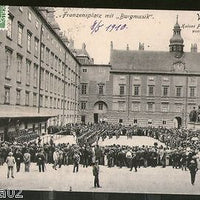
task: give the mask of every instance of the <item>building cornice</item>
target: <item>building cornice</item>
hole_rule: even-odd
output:
[[[198,72],[171,72],[155,71],[132,71],[116,70],[111,70],[110,73],[115,74],[142,74],[149,75],[147,74],[156,75],[168,75],[183,76],[200,76],[200,73]]]

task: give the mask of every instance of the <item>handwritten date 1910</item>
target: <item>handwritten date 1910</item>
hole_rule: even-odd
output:
[[[98,32],[100,29],[105,28],[105,31],[109,32],[116,31],[121,31],[128,28],[126,24],[122,24],[116,25],[118,24],[112,24],[106,25],[101,21],[103,20],[99,21],[95,20],[91,27],[91,34]]]

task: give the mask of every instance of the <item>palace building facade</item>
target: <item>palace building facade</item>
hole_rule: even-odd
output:
[[[200,94],[197,92],[200,87],[200,55],[197,51],[197,44],[191,44],[191,52],[184,52],[184,41],[181,35],[181,29],[177,19],[176,24],[174,25],[172,37],[169,42],[169,51],[146,51],[143,44],[139,43],[139,50],[129,50],[128,45],[126,50],[118,50],[113,48],[113,42],[111,42],[110,53],[110,61],[109,65],[103,65],[83,64],[81,68],[80,105],[80,113],[82,122],[93,122],[106,121],[112,123],[122,123],[128,125],[150,126],[187,127],[189,112],[200,104]]]
[[[1,61],[0,76],[0,131],[1,137],[6,137],[15,136],[16,131],[26,131],[23,133],[30,133],[34,132],[39,134],[47,132],[47,127],[51,125],[63,125],[67,123],[76,123],[78,119],[78,106],[80,74],[80,63],[68,47],[69,41],[61,31],[54,18],[54,9],[45,7],[23,7],[9,6],[8,26],[7,31],[0,31],[0,57]]]
[[[55,9],[46,7],[23,7],[9,6],[8,29],[0,32],[0,56],[1,60],[0,77],[0,136],[2,140],[34,133],[38,134],[47,133],[47,128],[50,126],[81,122],[86,123],[96,123],[100,122],[119,123],[127,125],[180,127],[187,126],[189,112],[200,104],[200,95],[197,90],[200,86],[200,55],[197,51],[197,44],[191,44],[191,52],[184,52],[184,41],[181,35],[181,29],[177,21],[173,29],[173,33],[169,43],[169,51],[146,51],[143,44],[139,44],[139,50],[130,50],[128,46],[126,50],[120,50],[114,49],[112,41],[110,47],[110,64],[95,64],[87,51],[84,42],[81,49],[75,49],[72,40],[68,40],[66,36],[61,31],[54,18]]]

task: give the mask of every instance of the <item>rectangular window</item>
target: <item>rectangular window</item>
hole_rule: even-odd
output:
[[[181,97],[182,95],[182,87],[181,86],[177,86],[176,89],[176,95],[177,97]]]
[[[101,102],[99,102],[98,107],[99,110],[103,110],[103,103]]]
[[[27,32],[27,51],[30,52],[31,52],[31,40],[32,32],[31,34],[28,30]]]
[[[61,100],[61,109],[63,109],[63,100]]]
[[[21,95],[21,91],[20,90],[16,90],[16,105],[20,105]]]
[[[46,49],[46,64],[49,65],[49,57],[50,51],[47,47]]]
[[[62,71],[62,63],[60,59],[59,58],[58,68],[58,72],[61,73]]]
[[[163,120],[162,123],[164,125],[166,125],[166,120]]]
[[[30,92],[26,91],[25,94],[25,105],[28,106],[29,104],[29,96]]]
[[[12,29],[13,23],[13,19],[10,15],[8,18],[7,25],[7,32],[6,33],[7,37],[12,38]]]
[[[175,105],[175,112],[180,112],[178,113],[183,112],[183,104],[179,103],[178,103],[176,104]]]
[[[153,85],[149,85],[148,88],[148,94],[149,96],[153,96],[154,94],[154,86]]]
[[[82,95],[86,95],[87,93],[87,84],[83,83],[82,85],[81,83],[81,93]]]
[[[86,108],[86,106],[87,102],[85,101],[81,101],[81,110],[85,110]]]
[[[195,95],[196,87],[190,87],[190,97],[195,97]]]
[[[31,20],[32,16],[30,11],[28,11],[28,19],[31,23]]]
[[[38,29],[39,23],[36,19],[35,24],[36,29]]]
[[[140,86],[138,85],[134,85],[134,96],[139,96],[140,90]]]
[[[147,105],[147,111],[151,111],[149,112],[154,111],[154,103],[152,102],[148,102]]]
[[[33,106],[36,107],[37,105],[37,93],[33,93]]]
[[[6,49],[6,65],[5,76],[6,78],[10,78],[11,67],[12,61],[11,62],[12,56],[12,52],[10,50]]]
[[[121,111],[125,111],[125,101],[119,101],[118,104],[118,110]]]
[[[165,102],[167,103],[161,103],[161,111],[164,112],[168,112],[169,110],[169,103]]]
[[[163,96],[168,96],[169,94],[168,95],[169,87],[170,86],[163,86]]]
[[[28,60],[26,60],[26,85],[30,85],[30,74],[31,62]]]
[[[55,56],[55,63],[54,61],[55,67],[56,72],[58,69],[58,58],[59,57]]]
[[[120,95],[124,95],[125,93],[125,85],[121,85],[119,86],[120,88],[120,92],[119,90]]]
[[[152,125],[152,119],[148,119],[147,123],[148,121],[148,125]]]
[[[57,91],[57,77],[55,75],[54,80],[54,93],[58,92]]]
[[[137,122],[137,119],[134,119],[134,124],[137,124],[138,120]]]
[[[38,83],[38,65],[36,64],[34,64],[34,68],[33,81],[33,86],[36,87],[37,87]]]
[[[20,6],[19,9],[20,12],[23,12],[23,7]]]
[[[48,91],[49,87],[49,74],[50,73],[46,72],[45,81],[45,90]]]
[[[85,68],[81,70],[84,72],[87,72],[87,69]]]
[[[40,95],[40,107],[43,107],[43,95]]]
[[[5,93],[4,100],[4,104],[10,104],[10,89],[11,88],[5,87]]]
[[[52,69],[54,66],[54,55],[55,54],[51,53],[51,58],[50,63]]]
[[[47,109],[48,105],[48,96],[45,96],[45,106]]]
[[[56,108],[56,98],[54,98],[54,108]]]
[[[53,99],[54,98],[50,97],[50,108],[52,108],[53,104]]]
[[[139,112],[140,110],[140,102],[133,102],[132,105],[132,111]]]
[[[41,44],[41,60],[44,61],[44,55],[45,45],[43,44]]]
[[[61,79],[57,78],[57,93],[60,94],[60,80]]]
[[[38,57],[39,51],[39,41],[36,37],[34,40],[34,54],[37,58]]]
[[[44,89],[44,69],[41,69],[41,84],[40,88],[43,89]]]
[[[53,86],[54,88],[53,83],[53,74],[50,74],[50,92],[54,91],[53,90]]]
[[[60,99],[58,99],[57,104],[57,108],[60,108]]]
[[[17,41],[18,45],[22,46],[23,30],[23,26],[19,23],[18,24],[18,31],[17,35],[18,33],[17,37]]]
[[[99,85],[99,95],[103,95],[103,90],[104,86],[103,85]]]
[[[22,56],[18,55],[17,56],[17,80],[16,81],[20,83],[21,83],[22,75]]]

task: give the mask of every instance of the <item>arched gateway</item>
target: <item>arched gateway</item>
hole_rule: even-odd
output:
[[[175,128],[180,128],[182,125],[182,118],[180,117],[175,117],[173,121],[174,127]]]
[[[103,122],[107,121],[107,117],[106,115],[108,108],[107,104],[103,101],[97,101],[94,105],[94,123]]]

